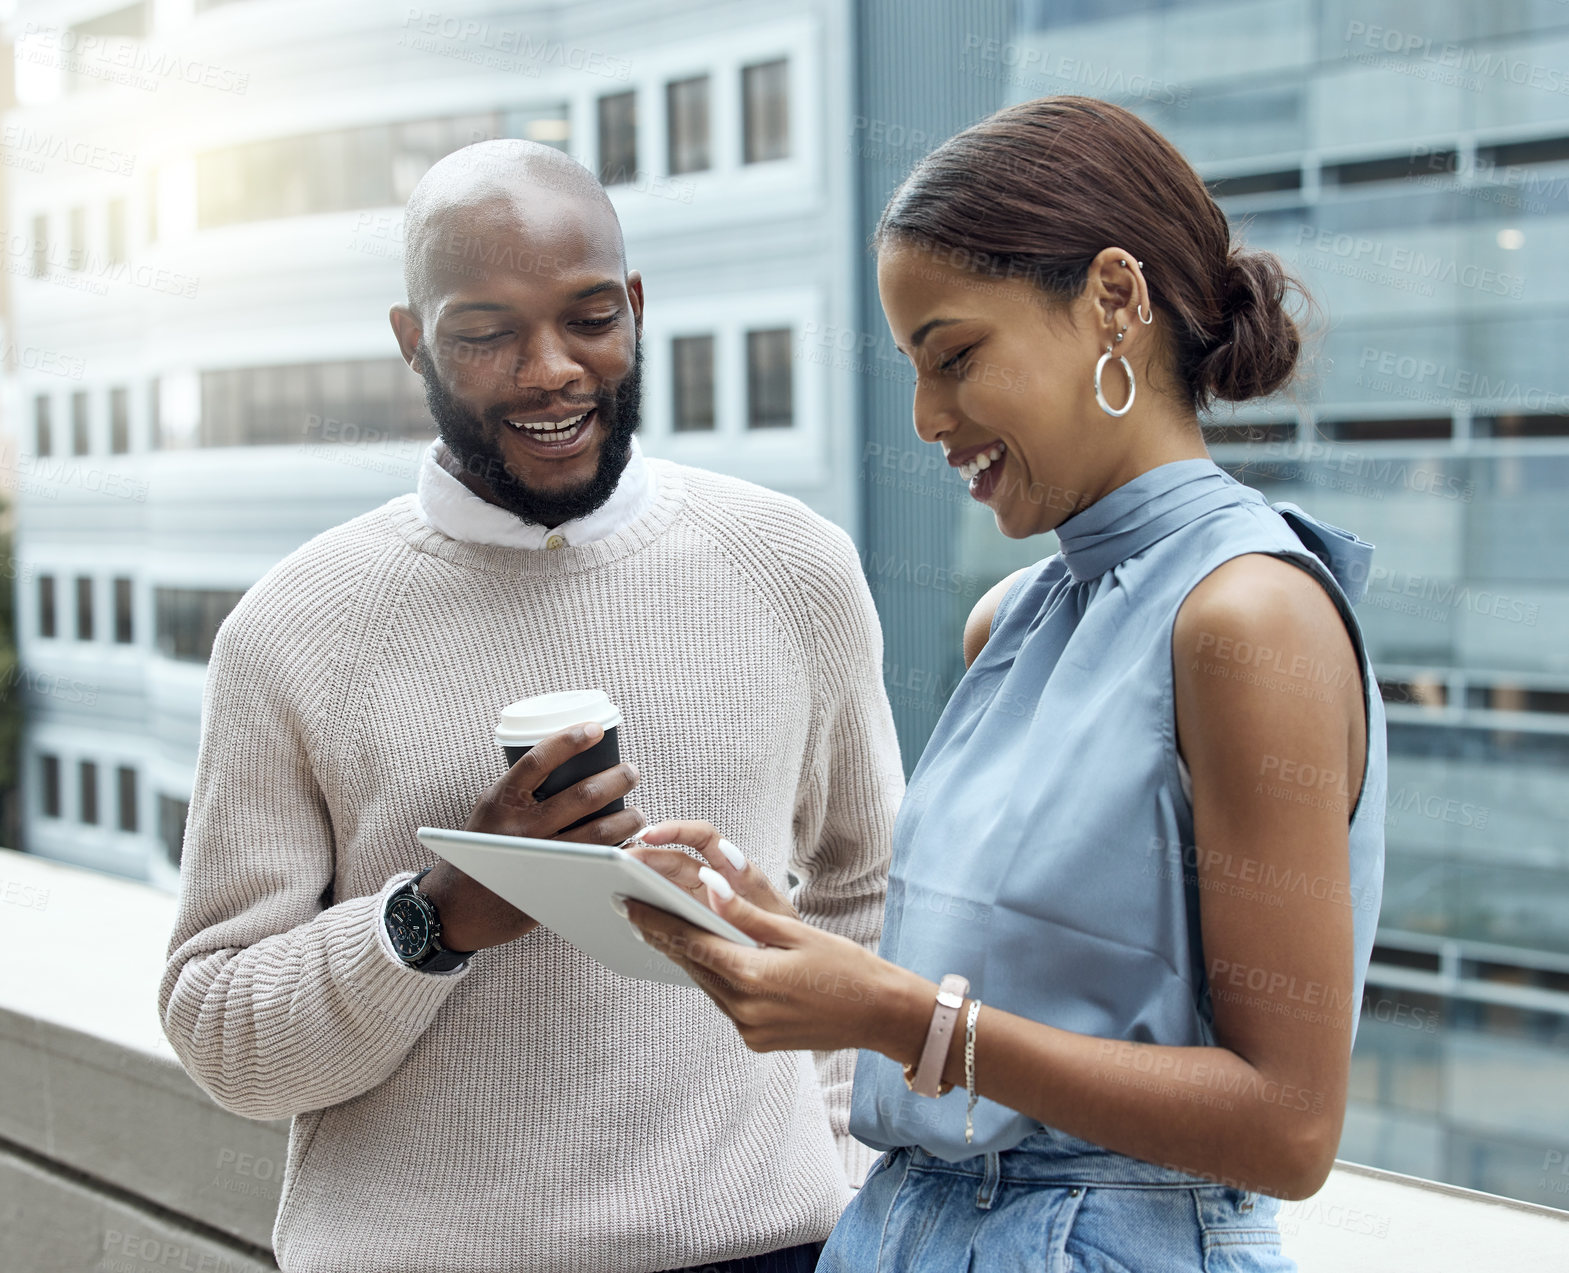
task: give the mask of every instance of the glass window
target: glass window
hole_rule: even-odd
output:
[[[38,632],[40,637],[53,638],[57,633],[56,581],[53,575],[41,575],[38,580],[39,626]]]
[[[712,335],[675,337],[672,341],[673,394],[673,430],[678,432],[714,430],[715,425],[714,340]]]
[[[98,774],[96,762],[83,760],[79,762],[79,814],[81,822],[88,825],[97,825],[99,821],[98,796]]]
[[[407,122],[393,126],[390,136],[393,163],[392,176],[396,198],[400,201],[406,201],[413,188],[428,169],[446,150],[447,138],[446,131],[440,120],[421,120]]]
[[[1041,29],[1064,26],[1087,22],[1096,22],[1145,12],[1173,7],[1173,0],[1025,0],[1020,9],[1024,29]]]
[[[309,179],[302,201],[301,212],[348,208],[356,205],[355,190],[370,197],[369,206],[391,203],[390,170],[384,166],[377,173],[351,173],[351,154],[354,148],[351,133],[344,130],[332,130],[316,134],[309,144],[310,166],[307,174]]]
[[[124,577],[118,577],[113,580],[115,614],[114,621],[114,643],[125,644],[132,643],[134,634],[133,619],[133,588],[131,579]]]
[[[244,196],[241,154],[235,150],[222,150],[197,156],[197,217],[199,226],[204,227],[226,224],[243,219]]]
[[[396,187],[396,176],[393,157],[393,131],[390,124],[352,129],[345,135],[344,182],[342,197],[347,207],[373,207],[381,204],[407,202]]]
[[[159,837],[170,863],[178,868],[181,862],[184,836],[189,812],[189,802],[159,793],[158,801]]]
[[[164,445],[161,426],[161,387],[159,379],[153,378],[148,383],[147,389],[148,399],[148,427],[150,444],[153,449],[157,449]]]
[[[709,126],[709,77],[705,75],[673,82],[667,85],[667,118],[668,172],[673,175],[706,170],[710,167]]]
[[[32,217],[32,276],[36,278],[46,277],[48,273],[48,215],[40,214]]]
[[[598,101],[598,132],[599,180],[606,186],[631,182],[636,175],[637,161],[635,91],[601,97]]]
[[[506,112],[504,120],[504,136],[523,138],[567,151],[571,138],[570,114],[565,102],[544,106],[512,109]]]
[[[219,369],[201,372],[201,419],[197,445],[208,447],[243,445],[279,445],[343,441],[367,443],[397,439],[424,439],[433,436],[434,428],[424,401],[423,383],[400,358],[390,358],[261,367]]]
[[[117,769],[117,823],[120,831],[135,833],[139,827],[138,793],[137,774],[134,768],[120,765]]]
[[[793,424],[792,366],[792,333],[790,328],[747,332],[748,427],[753,429],[787,427]]]
[[[61,796],[60,763],[58,756],[50,754],[40,754],[41,802],[43,816],[57,818],[61,816]]]
[[[51,456],[52,452],[51,399],[47,394],[41,394],[34,397],[35,444],[36,454],[41,457]]]
[[[464,116],[368,125],[265,140],[199,154],[196,158],[198,227],[205,228],[250,221],[405,203],[415,184],[436,161],[476,139],[499,135],[501,116],[497,111]]]
[[[746,164],[787,158],[790,152],[788,78],[788,60],[781,59],[743,68],[743,159]]]
[[[81,641],[90,641],[94,639],[94,590],[92,577],[78,576],[75,581],[76,617],[76,638]]]
[[[124,387],[115,387],[110,390],[110,452],[114,454],[123,454],[129,452],[129,421],[128,390]]]
[[[213,644],[220,625],[244,594],[242,589],[155,588],[154,598],[156,645],[163,657],[181,661],[206,662],[210,658]]]
[[[122,198],[109,200],[107,207],[106,253],[109,264],[121,264],[127,260],[126,212],[126,201]]]
[[[72,433],[72,454],[78,456],[87,455],[90,450],[89,425],[89,399],[86,391],[77,391],[72,394],[71,403]]]
[[[76,207],[70,210],[68,221],[69,229],[69,252],[67,268],[73,271],[81,271],[85,265],[87,248],[86,241],[86,214],[84,208]]]

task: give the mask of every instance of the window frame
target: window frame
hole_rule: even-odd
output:
[[[39,458],[52,457],[54,453],[53,424],[53,397],[47,393],[34,394],[33,424],[35,453]]]
[[[112,578],[111,589],[114,601],[112,639],[112,645],[135,645],[135,599],[134,580],[128,576],[116,576]]]
[[[39,808],[42,817],[59,820],[63,818],[63,799],[60,755],[54,752],[39,752]]]
[[[96,639],[96,581],[92,575],[75,575],[73,581],[73,604],[74,610],[73,629],[75,641],[90,643]]]
[[[78,759],[77,766],[78,800],[78,821],[83,825],[95,827],[101,825],[101,816],[98,768],[97,761],[89,759]]]
[[[757,61],[746,61],[738,69],[740,105],[740,163],[746,167],[764,164],[787,162],[794,157],[795,136],[794,117],[794,103],[797,92],[791,59],[787,53]],[[749,90],[750,78],[753,73],[771,70],[776,67],[782,67],[783,95],[784,149],[779,153],[753,155],[751,121],[753,108]]]
[[[71,433],[71,455],[77,458],[92,455],[92,404],[89,392],[85,388],[72,391],[70,399]]]
[[[109,453],[113,455],[128,454],[131,448],[130,387],[122,385],[110,387],[108,401],[109,427]]]
[[[718,427],[717,392],[718,383],[717,352],[718,339],[714,332],[680,332],[667,337],[671,370],[670,428],[673,434],[714,433]],[[707,346],[707,424],[683,427],[682,416],[684,380],[680,373],[681,361],[676,347],[701,342]]]
[[[665,124],[665,172],[673,177],[711,171],[714,167],[712,115],[713,111],[713,77],[708,71],[667,80],[664,86]],[[680,91],[701,84],[701,104],[694,110],[691,103],[679,102]],[[678,126],[700,122],[701,139],[677,138]],[[696,153],[690,157],[683,154],[688,150]]]
[[[843,331],[824,321],[833,293],[825,286],[804,285],[776,290],[717,292],[671,298],[645,312],[644,346],[646,351],[643,439],[649,453],[701,467],[709,467],[775,486],[819,486],[832,478],[828,458],[844,449],[824,427],[840,394],[832,379],[846,376],[841,364],[859,355],[836,348],[828,338]],[[791,328],[794,424],[787,428],[747,429],[745,332],[771,328]],[[709,334],[714,336],[715,429],[675,431],[674,337]]]
[[[593,100],[595,159],[593,168],[601,184],[608,189],[634,184],[644,169],[640,161],[643,128],[640,123],[639,94],[635,87],[597,95]],[[625,147],[614,158],[618,161],[624,160],[625,154],[630,154],[631,170],[622,174],[618,168],[614,174],[606,155],[607,126],[606,107],[610,102],[630,102],[630,148]]]
[[[140,828],[139,805],[139,776],[135,766],[120,764],[115,769],[116,803],[116,829],[123,833],[136,834]]]
[[[40,639],[59,640],[59,615],[60,601],[56,575],[52,572],[38,574],[36,595],[37,609],[37,634]]]
[[[797,417],[795,379],[795,363],[796,333],[792,326],[769,326],[765,327],[748,327],[744,333],[745,427],[749,432],[767,430],[793,430]],[[754,351],[760,347],[760,338],[766,338],[779,345],[778,337],[783,337],[783,347],[785,351],[785,393],[789,406],[788,423],[758,423],[759,369],[754,362]],[[773,368],[763,368],[763,372],[771,372]]]

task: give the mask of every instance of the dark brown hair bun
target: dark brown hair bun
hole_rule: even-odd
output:
[[[1295,286],[1278,257],[1269,252],[1233,252],[1226,262],[1220,340],[1197,362],[1193,377],[1205,397],[1237,402],[1269,395],[1287,384],[1294,374],[1302,344],[1298,327],[1286,310],[1287,293]]]

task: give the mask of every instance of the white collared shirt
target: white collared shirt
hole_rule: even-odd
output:
[[[452,470],[461,466],[440,438],[433,442],[422,459],[417,482],[417,510],[429,527],[459,541],[543,550],[582,545],[608,537],[634,522],[651,508],[658,496],[658,481],[651,465],[646,464],[636,437],[631,438],[631,456],[610,498],[590,514],[550,528],[528,521],[481,498],[462,483]]]

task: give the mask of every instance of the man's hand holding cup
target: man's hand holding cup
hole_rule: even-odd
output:
[[[541,795],[547,779],[567,762],[600,746],[607,730],[595,721],[558,730],[528,748],[480,798],[464,825],[464,830],[541,839],[559,839],[592,844],[619,844],[646,826],[646,819],[635,809],[620,807],[624,798],[638,783],[638,773],[632,762],[618,762],[603,771],[593,773],[552,794]],[[444,860],[438,861],[420,886],[441,915],[443,943],[453,950],[474,951],[516,940],[536,927],[538,922]]]

